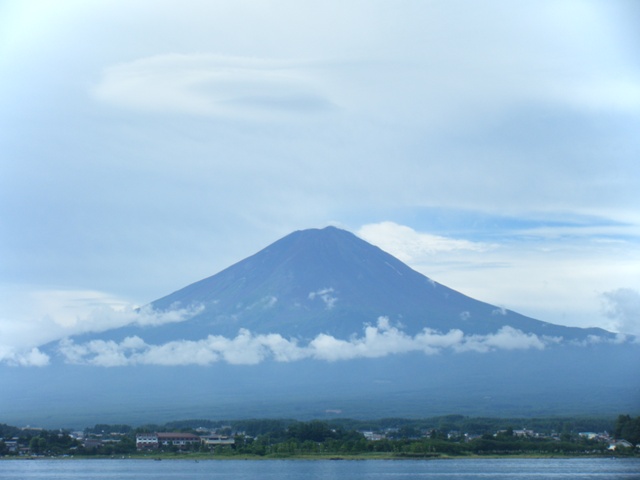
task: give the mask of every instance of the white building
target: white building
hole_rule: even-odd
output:
[[[158,448],[159,444],[158,439],[158,435],[155,433],[140,433],[136,435],[136,446],[137,450],[143,450],[154,449]]]

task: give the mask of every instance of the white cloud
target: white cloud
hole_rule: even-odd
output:
[[[331,294],[335,293],[333,288],[325,288],[317,291],[311,292],[307,295],[310,300],[317,298],[321,299],[324,303],[327,310],[331,310],[335,305],[338,300],[339,299]]]
[[[546,342],[552,341],[542,339],[534,334],[528,334],[509,326],[504,326],[494,334],[484,335],[474,335],[467,337],[465,342],[454,347],[457,351],[472,351],[485,352],[493,350],[509,350],[530,349],[532,348],[541,350],[545,348]]]
[[[231,364],[251,365],[260,363],[271,355],[278,361],[291,361],[300,358],[300,352],[294,342],[286,340],[278,334],[260,335],[253,335],[243,328],[236,337],[231,339],[220,336],[211,335],[204,339],[196,341],[174,341],[159,345],[148,345],[138,337],[127,337],[120,343],[109,341],[91,341],[79,345],[70,340],[60,341],[59,350],[68,363],[84,363],[107,367],[137,364],[168,365],[206,365],[221,361]]]
[[[586,339],[582,340],[575,340],[571,342],[573,345],[584,346],[603,344],[612,344],[617,345],[627,343],[640,343],[640,336],[629,336],[625,334],[619,333],[612,338],[604,338],[600,336],[594,335],[589,335]]]
[[[325,334],[319,335],[309,343],[308,349],[310,356],[317,359],[333,361],[357,358],[374,358],[386,356],[390,354],[404,353],[416,349],[413,339],[396,328],[390,326],[388,320],[383,317],[378,320],[377,326],[365,326],[365,337],[354,337],[349,340],[341,340]]]
[[[336,338],[326,334],[320,334],[306,345],[299,345],[296,339],[287,339],[278,334],[254,334],[243,328],[235,338],[211,335],[204,339],[195,341],[186,340],[169,342],[161,345],[146,344],[140,337],[127,337],[121,342],[97,340],[77,344],[71,340],[62,340],[59,345],[59,351],[68,363],[86,364],[108,367],[142,364],[159,365],[207,365],[219,362],[242,365],[254,365],[270,359],[280,362],[289,362],[307,359],[330,361],[341,361],[359,358],[376,358],[412,352],[421,352],[427,355],[437,354],[447,350],[456,352],[477,351],[543,349],[546,345],[561,342],[559,338],[541,338],[533,334],[527,334],[511,327],[504,327],[492,334],[466,336],[461,330],[452,330],[446,333],[426,329],[414,336],[408,335],[397,327],[391,325],[387,317],[380,317],[375,325],[365,325],[363,337],[354,336],[348,340]]]
[[[23,365],[45,365],[48,357],[37,348],[48,343],[67,337],[84,333],[104,331],[128,325],[154,326],[185,321],[203,311],[203,305],[193,305],[186,308],[175,306],[165,311],[155,311],[148,306],[139,308],[113,296],[101,292],[80,290],[35,290],[26,292],[3,289],[1,293],[7,297],[13,297],[0,318],[0,363]],[[76,351],[75,355],[81,357],[86,351]],[[111,344],[111,353],[117,348]],[[103,352],[107,356],[107,350],[104,345]]]
[[[270,295],[262,298],[253,304],[246,307],[246,310],[252,310],[257,308],[266,310],[272,308],[276,305],[277,301],[277,297],[273,296],[274,295]]]
[[[136,110],[158,112],[237,117],[266,117],[272,120],[281,115],[317,113],[333,108],[331,101],[325,97],[314,78],[304,70],[309,67],[309,63],[203,54],[164,54],[140,59],[106,68],[101,82],[92,90],[95,97],[101,101]]]
[[[508,310],[560,325],[584,327],[601,327],[615,332],[630,333],[637,330],[629,308],[602,315],[602,297],[599,292],[609,291],[608,286],[622,283],[633,286],[638,283],[637,265],[640,260],[636,229],[631,227],[597,218],[558,214],[548,221],[536,214],[527,219],[504,217],[491,218],[491,228],[479,232],[490,235],[491,243],[441,237],[434,241],[428,235],[408,227],[389,222],[365,225],[358,232],[363,238],[404,261],[411,267],[438,282],[481,301],[500,306],[494,314],[507,314]],[[477,235],[472,228],[467,234]]]
[[[613,328],[619,332],[640,336],[640,292],[630,288],[621,288],[602,293],[602,298],[605,304],[605,315],[613,321]]]
[[[595,81],[577,84],[571,89],[563,89],[562,93],[565,99],[571,102],[578,106],[593,109],[599,111],[605,110],[618,111],[631,113],[640,111],[640,80],[628,78],[626,79],[616,79],[602,78]]]
[[[31,366],[42,367],[48,365],[50,362],[50,357],[35,347],[29,350],[18,351],[10,347],[0,345],[0,364],[5,364],[11,366]]]
[[[380,223],[364,225],[357,231],[357,235],[369,242],[376,245],[404,262],[409,263],[422,260],[426,257],[459,251],[483,252],[491,249],[492,245],[460,239],[457,239],[417,232],[412,228],[389,221],[385,221]]]

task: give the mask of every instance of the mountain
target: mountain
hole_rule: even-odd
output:
[[[140,309],[134,324],[98,333],[79,335],[42,348],[52,357],[51,365],[40,368],[0,367],[0,423],[82,427],[98,423],[138,424],[188,418],[286,417],[304,419],[341,415],[354,418],[391,417],[423,417],[450,413],[487,416],[598,415],[640,414],[640,345],[632,338],[625,339],[600,329],[571,328],[540,321],[471,298],[427,278],[380,249],[343,230],[331,227],[295,232],[213,276],[187,286]]]
[[[151,303],[152,310],[161,311],[201,307],[202,311],[183,324],[174,323],[150,327],[128,327],[111,333],[112,338],[140,335],[148,341],[163,342],[180,339],[199,339],[211,334],[235,336],[242,327],[254,333],[278,333],[284,336],[309,340],[322,333],[343,339],[361,333],[364,324],[375,324],[380,317],[384,317],[410,335],[415,335],[427,328],[443,332],[458,329],[469,335],[487,335],[509,326],[525,333],[574,340],[584,340],[591,336],[613,338],[613,334],[597,328],[586,329],[565,327],[533,319],[471,298],[436,282],[417,272],[389,254],[346,231],[333,227],[295,231],[252,256],[210,277],[192,284]]]

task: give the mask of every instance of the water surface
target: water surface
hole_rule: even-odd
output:
[[[224,479],[245,480],[253,479],[298,480],[334,479],[338,480],[449,479],[466,480],[496,478],[523,479],[640,479],[640,459],[482,459],[426,460],[385,460],[339,461],[270,460],[264,461],[242,460],[203,460],[199,461],[187,460],[8,460],[0,461],[0,480],[70,480],[74,479],[91,480],[116,479],[121,480],[175,480],[179,479],[208,480]]]

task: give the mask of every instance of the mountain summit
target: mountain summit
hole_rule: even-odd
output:
[[[391,255],[348,232],[334,227],[321,229],[309,229],[291,233],[262,250],[215,275],[192,284],[150,304],[155,311],[167,311],[182,308],[202,309],[192,318],[183,324],[169,324],[145,329],[145,339],[156,341],[199,338],[211,334],[234,336],[243,328],[255,333],[278,333],[288,338],[310,339],[323,333],[340,339],[362,332],[363,325],[374,324],[382,317],[412,336],[427,328],[441,332],[457,329],[469,335],[493,333],[506,326],[531,334],[575,340],[594,336],[612,336],[602,329],[585,329],[564,327],[532,319],[508,310],[475,300],[434,281],[412,269]],[[137,333],[127,326],[126,334]]]

